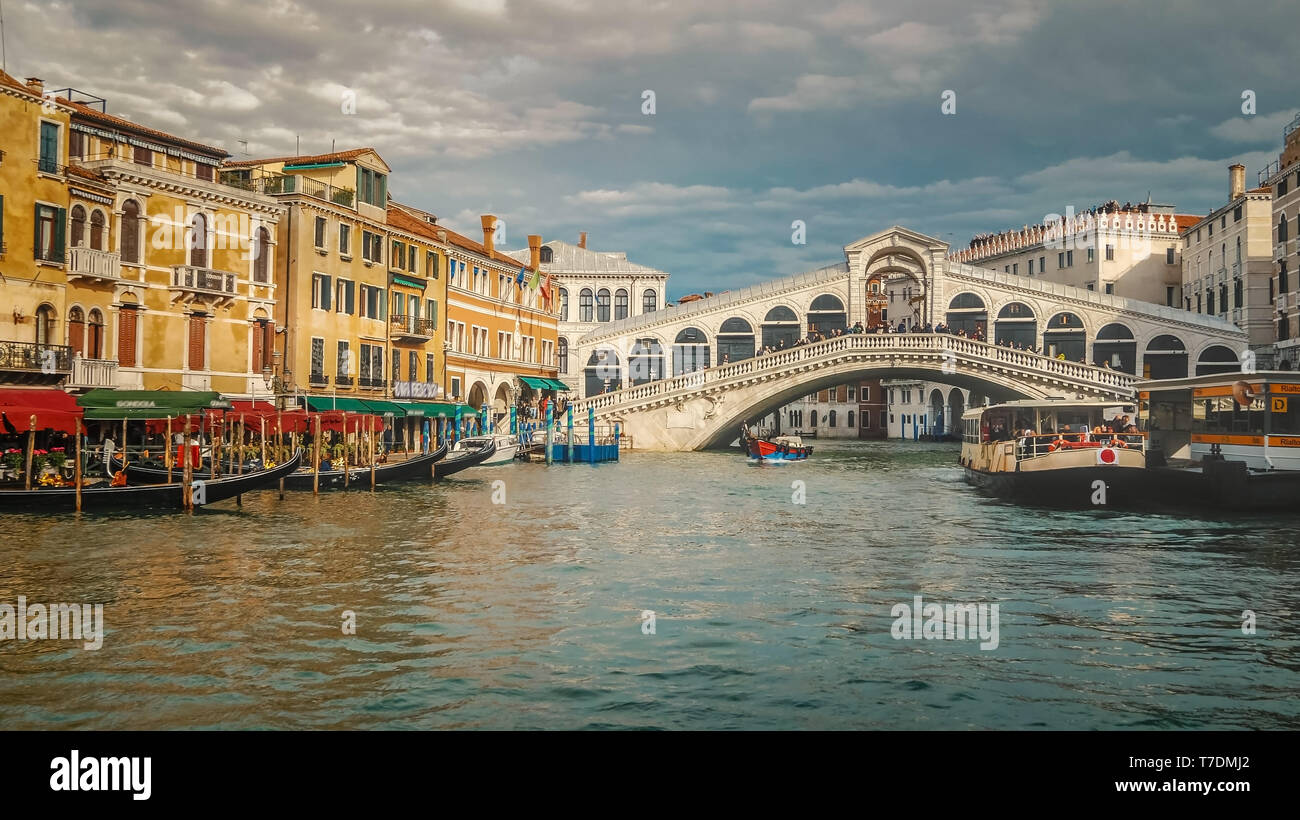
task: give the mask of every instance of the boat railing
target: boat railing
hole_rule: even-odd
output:
[[[1145,451],[1146,441],[1146,433],[1077,433],[1054,433],[1019,436],[1017,440],[1017,457],[1021,460],[1048,455],[1056,452],[1083,449],[1094,449],[1110,446]]]

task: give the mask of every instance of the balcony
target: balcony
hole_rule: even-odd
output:
[[[437,321],[404,314],[392,314],[390,318],[390,340],[397,342],[408,342],[419,343],[426,342],[436,334]]]
[[[293,174],[252,176],[251,172],[240,170],[222,171],[221,178],[223,184],[267,194],[291,194],[298,193],[327,201],[348,208],[353,208],[355,195],[354,189],[331,185],[303,175]]]
[[[117,379],[118,375],[118,364],[115,360],[91,359],[78,356],[73,359],[72,374],[66,383],[67,387],[80,389],[103,388],[113,388],[118,387]]]
[[[92,281],[115,282],[121,279],[120,255],[117,253],[91,249],[86,247],[73,247],[69,252],[67,275],[68,280],[84,279]]]
[[[351,388],[354,383],[354,378],[349,375],[336,375],[335,380],[336,386],[340,388]]]
[[[311,387],[324,387],[328,386],[330,380],[328,375],[321,373],[310,373],[308,382]]]
[[[363,389],[382,389],[386,387],[387,383],[385,379],[381,378],[374,378],[362,376],[358,380],[358,386]]]
[[[238,296],[238,276],[234,273],[187,265],[174,265],[171,288],[174,300],[190,294],[214,298],[217,304],[229,304]]]
[[[37,384],[56,384],[70,374],[73,368],[72,350],[71,346],[41,344],[29,342],[0,341],[0,380],[8,383]]]

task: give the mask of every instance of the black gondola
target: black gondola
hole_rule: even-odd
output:
[[[183,504],[182,481],[123,486],[82,487],[82,509],[141,508],[181,508]],[[290,460],[271,469],[213,479],[196,476],[192,482],[194,506],[208,505],[271,485],[296,470],[302,459],[301,448]],[[18,509],[35,512],[58,510],[74,510],[76,506],[76,487],[59,487],[28,490],[0,490],[0,508],[12,510]],[[128,467],[128,480],[132,473]]]
[[[453,474],[482,463],[493,457],[497,448],[494,440],[476,451],[464,451],[464,455],[458,454],[439,462],[435,466],[435,474],[437,479],[441,479]]]
[[[446,443],[433,452],[412,457],[399,462],[375,466],[375,485],[432,477],[433,468],[447,454],[448,448]],[[324,470],[319,473],[319,489],[327,490],[351,488],[364,489],[370,488],[370,467],[353,467],[348,469],[345,484],[345,470]],[[314,472],[310,469],[302,469],[285,476],[285,490],[312,491]],[[165,480],[166,470],[153,466],[129,464],[127,468],[128,475],[132,480],[151,481]]]

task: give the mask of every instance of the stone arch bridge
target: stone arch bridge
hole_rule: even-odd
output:
[[[1138,377],[1167,378],[1240,369],[1239,354],[1247,348],[1246,333],[1222,319],[949,261],[947,244],[897,226],[845,247],[845,262],[601,326],[576,342],[581,373],[563,373],[585,396],[573,405],[581,420],[590,406],[603,423],[620,422],[639,448],[694,451],[733,441],[741,423],[765,415],[796,398],[833,385],[869,378],[919,378],[972,389],[994,400],[1017,398],[1129,398]],[[826,335],[856,324],[943,324],[989,339],[1043,350],[1046,356],[945,333],[849,334],[794,348],[791,343],[814,330]],[[758,349],[783,347],[779,352],[756,356]]]

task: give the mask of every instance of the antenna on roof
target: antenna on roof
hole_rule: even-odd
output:
[[[295,156],[299,156],[301,152],[300,151],[300,135],[295,135]]]
[[[335,153],[335,141],[333,138],[331,141],[331,153]]]
[[[249,156],[248,147],[248,140],[236,140],[242,146],[243,150],[243,156]]]

